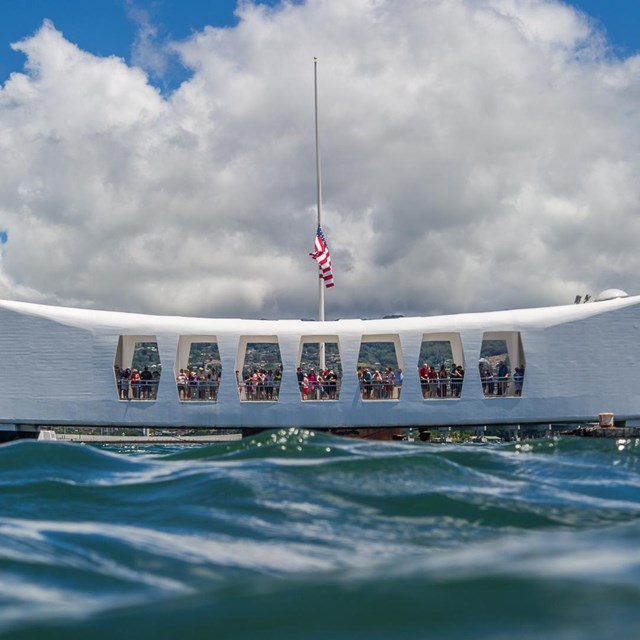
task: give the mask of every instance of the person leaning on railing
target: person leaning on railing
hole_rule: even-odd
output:
[[[143,370],[140,374],[140,399],[150,399],[152,396],[152,382],[153,378],[152,374],[146,365]]]
[[[188,378],[185,373],[184,369],[181,369],[176,377],[176,382],[180,401],[181,400],[187,400],[187,390]]]
[[[513,376],[515,391],[515,395],[520,396],[522,393],[524,374],[524,364],[520,367],[516,367],[514,371],[514,376]]]
[[[507,386],[507,382],[509,378],[510,373],[508,367],[504,361],[500,361],[498,368],[498,384],[497,395],[502,396],[506,395]]]

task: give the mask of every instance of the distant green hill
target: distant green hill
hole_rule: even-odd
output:
[[[141,342],[135,344],[134,352],[131,369],[137,369],[141,372],[145,367],[161,369],[161,365],[157,342]]]
[[[358,360],[358,366],[365,366],[369,368],[378,369],[388,367],[395,370],[399,367],[396,353],[394,343],[390,342],[375,342],[361,344]]]

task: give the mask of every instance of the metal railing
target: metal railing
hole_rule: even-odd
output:
[[[362,400],[399,400],[401,391],[402,385],[394,383],[377,380],[365,381],[367,380],[361,380],[359,381]]]
[[[134,381],[129,379],[123,379],[117,381],[119,399],[124,400],[156,400],[159,379]]]
[[[463,377],[449,377],[435,378],[427,380],[420,379],[422,394],[424,399],[436,399],[453,398],[457,399],[461,397],[463,381]]]
[[[524,382],[524,378],[519,379],[509,377],[483,378],[481,380],[484,397],[517,397],[521,396]]]
[[[208,380],[198,380],[182,382],[177,382],[177,390],[180,401],[207,402],[213,402],[217,401],[219,381]]]
[[[320,382],[310,383],[306,389],[300,381],[299,386],[300,396],[303,401],[314,401],[335,400],[339,399],[341,384],[340,378],[333,380],[328,380]]]
[[[270,402],[277,401],[279,397],[280,385],[280,381],[275,381],[255,382],[238,382],[238,389],[241,401],[253,401]]]
[[[176,384],[179,401],[217,402],[220,381],[191,381]],[[117,381],[118,394],[119,400],[155,401],[157,397],[159,379],[134,381],[123,379]],[[423,399],[461,398],[463,378],[440,378],[434,380],[420,381]],[[241,401],[258,401],[267,402],[279,400],[280,381],[256,383],[242,382],[237,384]],[[480,378],[484,397],[521,397],[524,379],[510,378]],[[375,380],[369,381],[360,380],[359,384],[362,400],[400,400],[402,385]],[[312,385],[306,390],[299,384],[300,399],[304,401],[338,400],[341,388],[341,379]]]

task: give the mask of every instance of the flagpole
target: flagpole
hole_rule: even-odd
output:
[[[321,172],[319,142],[318,114],[317,79],[317,58],[314,56],[314,95],[315,117],[316,174],[317,182],[317,225],[321,228],[321,213],[322,209],[321,190]],[[325,285],[323,278],[318,277],[318,321],[325,321],[324,296]],[[324,343],[320,343],[319,348],[319,365],[321,370],[325,370],[325,347]]]

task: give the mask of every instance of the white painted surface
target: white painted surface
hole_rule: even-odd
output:
[[[293,320],[270,321],[153,316],[55,307],[0,300],[0,424],[228,427],[331,426],[396,426],[494,424],[594,420],[603,412],[615,413],[616,419],[640,418],[640,296],[546,308],[432,317],[316,322]],[[119,336],[156,336],[163,370],[156,401],[120,401],[117,396],[113,367]],[[520,332],[526,360],[526,373],[523,397],[484,398],[477,366],[484,333]],[[425,334],[459,334],[466,371],[461,399],[423,400],[417,372],[419,349]],[[216,337],[222,364],[222,379],[217,403],[179,402],[174,375],[181,336]],[[339,343],[344,375],[338,401],[305,402],[300,399],[295,372],[302,338],[325,336]],[[400,401],[362,401],[355,372],[362,337],[384,336],[397,343],[405,377]],[[278,402],[240,402],[234,375],[242,345],[276,335],[283,360],[283,379]]]

